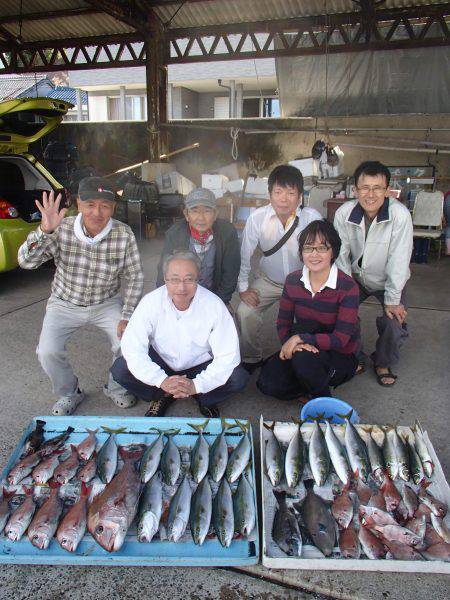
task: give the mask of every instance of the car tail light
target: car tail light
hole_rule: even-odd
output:
[[[0,199],[0,219],[11,219],[19,217],[19,214],[16,208],[8,202]]]

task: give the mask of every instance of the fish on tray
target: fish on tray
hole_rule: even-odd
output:
[[[192,490],[187,476],[185,473],[182,479],[175,494],[170,502],[169,511],[166,528],[167,530],[167,536],[169,541],[178,542],[185,532],[189,520],[192,495]]]
[[[23,489],[26,495],[24,502],[13,511],[5,527],[4,532],[7,537],[12,541],[19,541],[28,528],[31,522],[37,507],[33,497],[33,488],[24,486]]]
[[[248,536],[254,529],[256,521],[256,512],[255,508],[253,488],[249,480],[247,471],[245,471],[241,476],[237,489],[233,497],[233,504],[235,524],[235,529],[243,536]]]
[[[58,525],[63,509],[63,502],[59,495],[59,486],[51,487],[50,495],[36,512],[28,528],[27,536],[32,544],[40,549],[47,549],[57,529]]]
[[[102,426],[105,432],[110,434],[98,453],[97,458],[97,473],[102,482],[106,484],[111,482],[116,472],[118,460],[118,450],[114,435],[125,431],[126,427],[115,429],[111,429],[105,426]]]
[[[145,450],[140,463],[140,474],[142,483],[147,483],[155,474],[159,468],[161,457],[164,447],[164,436],[165,432],[155,428],[150,431],[156,431],[159,435]]]
[[[56,450],[62,447],[71,434],[74,430],[74,427],[69,426],[66,431],[42,443],[39,449],[42,457],[45,457],[51,454]]]
[[[367,449],[365,442],[361,437],[356,428],[350,420],[353,413],[353,408],[348,414],[344,415],[339,414],[338,416],[346,421],[344,440],[348,458],[353,473],[358,473],[361,478],[365,483],[366,482],[371,471],[371,467]]]
[[[77,451],[80,458],[84,461],[86,461],[90,459],[92,455],[96,448],[97,440],[96,435],[95,435],[98,431],[98,429],[93,430],[87,429],[88,435],[77,447]]]
[[[204,477],[198,486],[192,498],[190,517],[190,527],[192,537],[196,545],[202,545],[209,531],[212,515],[212,502],[213,504],[211,486],[207,477]]]
[[[228,446],[225,438],[227,431],[238,426],[236,423],[232,424],[227,423],[222,417],[221,421],[222,425],[222,431],[216,438],[210,448],[209,455],[209,474],[214,482],[219,483],[225,473],[228,462]]]
[[[293,422],[297,425],[295,432],[290,441],[286,452],[284,469],[285,467],[285,475],[288,487],[291,488],[295,488],[301,480],[307,459],[307,447],[302,436],[301,427],[305,421],[292,418]]]
[[[286,493],[281,491],[273,490],[278,506],[275,513],[272,529],[272,538],[279,548],[288,556],[302,557],[302,538],[298,521],[293,509],[287,505],[286,498]]]
[[[317,548],[326,556],[331,556],[336,543],[336,523],[326,502],[317,494],[313,490],[313,482],[310,480],[305,481],[306,492],[306,496],[300,507],[301,515],[309,536]]]
[[[234,526],[235,522],[234,515],[232,495],[231,489],[227,479],[224,477],[222,480],[213,502],[213,508],[212,519],[215,532],[222,546],[226,548],[230,546],[234,535]],[[244,439],[248,436],[244,435]]]
[[[209,461],[209,445],[204,436],[204,431],[209,422],[209,418],[202,424],[187,424],[198,433],[198,438],[191,452],[191,465],[190,463],[192,477],[195,483],[199,483],[202,481],[208,471]]]
[[[235,483],[241,475],[249,462],[251,454],[251,443],[249,435],[250,423],[245,424],[236,419],[236,423],[242,430],[244,434],[237,446],[233,450],[228,461],[226,471],[226,477],[229,483]]]
[[[151,541],[158,530],[161,518],[163,506],[163,499],[161,474],[157,471],[150,480],[145,485],[142,492],[140,500],[137,522],[137,540],[142,543]]]
[[[56,532],[56,539],[62,548],[70,552],[75,552],[86,531],[87,517],[87,506],[91,489],[82,481],[81,493],[78,501],[70,507],[68,511],[61,521]]]
[[[324,435],[318,422],[324,418],[324,414],[319,414],[313,420],[314,424],[313,429],[309,443],[309,450],[308,455],[310,468],[317,486],[323,486],[329,474],[330,468],[330,457]]]
[[[36,422],[36,426],[34,430],[30,433],[23,447],[22,451],[21,458],[23,458],[37,451],[40,447],[43,441],[44,437],[44,429],[46,422],[38,419]]]
[[[283,450],[282,449],[279,442],[274,433],[275,422],[274,420],[270,426],[266,423],[263,424],[267,431],[267,438],[265,442],[265,467],[266,473],[273,487],[278,486],[283,476],[284,460]]]

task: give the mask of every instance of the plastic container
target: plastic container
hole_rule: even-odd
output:
[[[339,399],[331,397],[319,397],[310,401],[303,406],[301,413],[301,419],[303,420],[307,417],[315,417],[320,414],[324,413],[324,418],[328,418],[332,417],[331,423],[336,424],[344,423],[344,420],[336,415],[339,414],[346,415],[353,409],[350,421],[355,424],[360,422],[359,416],[356,410],[349,404]],[[312,418],[307,420],[311,422]]]

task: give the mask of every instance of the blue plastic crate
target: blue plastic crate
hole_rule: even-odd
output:
[[[68,552],[61,548],[56,539],[52,540],[47,550],[40,550],[32,545],[25,534],[19,542],[13,542],[3,535],[0,536],[0,563],[21,564],[78,565],[138,566],[235,566],[256,564],[259,559],[258,515],[251,541],[244,538],[234,539],[229,548],[223,548],[216,538],[206,540],[202,546],[197,546],[190,537],[177,543],[155,539],[148,543],[139,543],[134,534],[135,528],[133,524],[119,553],[109,553],[96,543],[90,534],[86,533],[75,553]],[[72,426],[74,430],[66,444],[71,443],[77,444],[87,436],[86,429],[99,429],[97,436],[98,441],[104,441],[109,435],[100,428],[104,426],[114,429],[126,426],[127,431],[116,435],[117,445],[127,445],[135,443],[151,443],[158,433],[148,431],[153,427],[161,429],[180,429],[180,433],[173,438],[178,446],[194,446],[198,436],[195,431],[189,427],[188,423],[198,424],[203,423],[205,419],[194,418],[190,419],[173,417],[161,418],[80,416],[61,417],[41,416],[33,419],[13,453],[1,475],[0,485],[4,484],[6,476],[20,455],[27,436],[35,427],[37,418],[46,421],[45,432],[45,439],[51,438]],[[205,438],[211,445],[216,435],[221,432],[221,423],[219,419],[210,419]],[[228,446],[236,446],[243,434],[239,428],[226,433]],[[251,468],[255,507],[257,512],[256,491],[256,482],[254,468],[253,435],[250,427],[250,438],[252,442]]]

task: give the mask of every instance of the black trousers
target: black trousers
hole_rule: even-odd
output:
[[[159,399],[164,395],[164,391],[158,387],[149,385],[135,378],[129,370],[124,357],[118,357],[111,368],[111,373],[114,380],[135,396],[149,402]],[[221,386],[206,393],[202,394],[196,394],[195,397],[200,403],[206,406],[213,406],[224,400],[232,393],[241,391],[246,385],[250,375],[244,368],[239,365],[233,371],[227,382]],[[164,370],[168,376],[177,375],[185,375],[190,379],[192,379],[206,368],[213,360],[210,360],[182,371],[174,371],[159,355],[151,346],[149,352],[150,358]]]
[[[354,376],[358,363],[356,356],[352,354],[348,355],[331,350],[314,353],[306,351],[296,352],[290,360],[281,360],[278,352],[269,358],[263,366],[256,384],[259,390],[263,393],[284,400],[292,400],[303,394],[308,394],[312,397],[331,396],[330,387],[336,387],[349,380]]]

